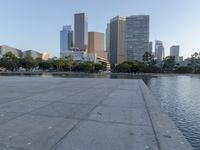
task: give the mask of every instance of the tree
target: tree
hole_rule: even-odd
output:
[[[95,65],[94,63],[95,72],[99,72],[99,71],[104,69],[104,66],[101,64],[96,63]]]
[[[78,67],[79,69],[79,71],[86,72],[94,72],[95,68],[93,63],[91,62],[85,61],[87,62],[80,63]]]
[[[114,72],[115,72],[115,66],[116,68],[115,64],[111,64],[111,71]]]
[[[182,66],[184,67],[180,67],[175,70],[176,73],[192,73],[192,69],[193,71],[192,67],[188,66]]]
[[[128,61],[122,62],[128,64],[132,67],[130,67],[130,71],[131,73],[135,73],[139,72],[140,67],[141,63],[141,62],[135,60],[133,61]]]
[[[79,62],[77,61],[73,61],[72,66],[72,71],[79,71]]]
[[[107,63],[106,62],[102,62],[104,72],[106,69],[107,71]]]
[[[145,52],[143,56],[143,60],[145,64],[150,65],[153,60],[153,54],[152,56],[149,52]]]
[[[42,61],[38,63],[39,69],[45,70],[49,70],[52,66],[52,65],[51,61]]]
[[[63,71],[63,68],[64,64],[63,60],[54,60],[52,63],[52,65],[53,69],[59,71]]]
[[[65,59],[65,65],[67,65],[69,69],[70,73],[73,69],[73,66],[74,62],[73,58],[70,54],[69,56],[65,57],[64,61]]]
[[[124,73],[130,73],[131,71],[131,65],[130,65],[126,63],[124,63],[117,65],[115,68],[115,72]]]
[[[163,67],[162,68],[164,72],[173,72],[175,64],[175,57],[173,56],[168,56],[164,59],[163,63]]]
[[[70,71],[71,73],[72,64],[73,63],[71,63],[67,60],[62,60],[62,70],[65,71]]]
[[[38,64],[43,61],[41,57],[40,59],[39,57],[35,59],[37,63]]]
[[[37,68],[37,61],[31,57],[27,56],[28,57],[24,57],[20,59],[19,59],[21,67],[25,68],[26,70],[27,71],[28,71],[35,68],[36,66]]]
[[[194,71],[194,73],[199,73],[200,71],[200,53],[195,52],[192,56],[191,59],[191,64]]]
[[[0,66],[6,68],[6,69],[11,71],[18,70],[20,66],[19,61],[19,59],[13,54],[11,53],[13,52],[7,52],[1,59],[1,61]]]

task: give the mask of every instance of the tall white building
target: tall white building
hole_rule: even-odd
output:
[[[170,56],[174,56],[175,58],[175,62],[178,63],[179,62],[179,58],[180,46],[178,45],[173,45],[175,46],[171,46],[170,49]]]
[[[163,60],[165,57],[165,52],[164,47],[162,41],[160,41],[156,40],[155,43],[155,56],[157,60]]]
[[[60,57],[63,58],[65,57],[66,52],[67,52],[73,48],[73,31],[71,26],[69,25],[67,26],[63,26],[62,30],[60,32]]]

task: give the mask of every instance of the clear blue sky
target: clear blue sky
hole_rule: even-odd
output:
[[[74,13],[81,12],[86,12],[89,18],[89,31],[94,31],[105,32],[106,26],[110,19],[117,15],[126,16],[141,14],[150,14],[150,40],[162,40],[164,43],[166,55],[169,55],[169,47],[174,44],[178,44],[181,46],[181,50],[180,54],[185,57],[189,56],[196,51],[200,51],[200,0],[0,0],[0,45],[5,44],[24,50],[29,49],[33,49],[41,52],[48,51],[51,56],[59,56],[59,32],[63,25],[68,24],[73,24]]]

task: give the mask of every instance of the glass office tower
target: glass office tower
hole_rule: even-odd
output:
[[[86,50],[88,47],[88,19],[85,13],[77,13],[79,14],[75,14],[74,23],[74,35],[75,48],[79,50]]]
[[[125,46],[126,56],[126,60],[135,60],[142,61],[144,53],[149,51],[149,16],[147,15],[138,15],[134,16],[126,17],[126,21],[125,30],[126,31],[125,38]]]

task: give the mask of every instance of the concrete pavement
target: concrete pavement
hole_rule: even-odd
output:
[[[159,103],[146,86],[142,80],[128,80],[96,79],[73,79],[46,77],[0,77],[0,150],[144,150],[148,149],[155,150],[191,150],[192,148],[168,116],[160,108]]]

